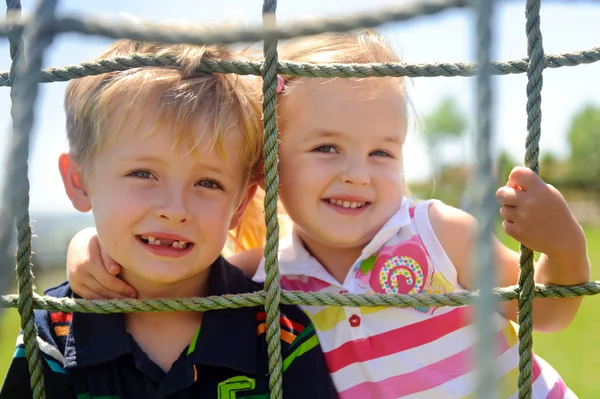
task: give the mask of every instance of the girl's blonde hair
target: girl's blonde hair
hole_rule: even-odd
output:
[[[356,63],[360,64],[373,63],[400,62],[399,58],[392,49],[388,42],[376,31],[372,29],[362,29],[357,31],[340,33],[328,33],[289,40],[280,46],[280,60],[296,62],[321,63],[325,64],[332,63]]]
[[[371,29],[365,29],[357,31],[344,33],[327,33],[314,36],[292,39],[282,44],[279,49],[279,60],[286,61],[327,64],[336,63],[355,63],[360,64],[373,63],[400,62],[400,58],[395,53],[389,44],[379,33]],[[259,189],[255,197],[248,206],[240,222],[236,235],[231,236],[232,247],[230,251],[235,253],[246,249],[263,246],[265,241],[266,233],[263,210],[264,191]],[[280,234],[284,236],[291,226],[291,221],[280,204],[279,207]],[[393,78],[401,88],[403,84],[403,78]],[[297,77],[284,76],[287,82],[301,78]]]

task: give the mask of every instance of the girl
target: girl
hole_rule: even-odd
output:
[[[280,199],[293,224],[291,234],[281,243],[279,258],[283,289],[313,292],[388,293],[440,293],[476,289],[469,257],[475,243],[477,224],[473,216],[434,200],[416,203],[407,198],[403,176],[402,149],[406,133],[407,100],[402,78],[310,79],[282,76],[278,90],[281,139],[279,149]],[[462,398],[474,393],[474,365],[470,361],[476,342],[470,307],[416,308],[358,308],[303,306],[315,326],[340,398]],[[496,192],[505,232],[542,255],[534,268],[537,283],[566,285],[581,283],[590,279],[585,236],[560,193],[526,168],[514,168],[506,185]],[[300,62],[341,63],[399,62],[387,43],[372,30],[349,34],[328,34],[288,42],[281,50],[281,59]],[[88,234],[74,241],[68,264],[72,285],[83,292],[118,298],[112,291],[123,291],[123,283],[104,270],[97,247]],[[517,335],[513,322],[517,317],[517,301],[499,303],[495,320],[497,331],[495,367],[500,398],[516,398],[519,359]],[[566,327],[577,313],[581,298],[534,300],[534,327],[540,331],[557,331]],[[554,369],[536,356],[533,361],[533,398],[575,398]],[[503,286],[517,284],[519,256],[495,240],[495,260],[498,283]],[[260,281],[265,277],[260,248],[235,256],[232,261],[251,275],[260,261],[254,279]],[[105,263],[119,270],[109,258]]]

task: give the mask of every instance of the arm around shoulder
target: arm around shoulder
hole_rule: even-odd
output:
[[[255,248],[251,249],[231,255],[226,258],[228,262],[239,268],[247,277],[252,278],[256,272],[262,258],[264,250],[264,248]]]

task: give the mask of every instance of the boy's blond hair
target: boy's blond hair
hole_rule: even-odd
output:
[[[245,181],[249,182],[254,179],[261,158],[263,143],[260,108],[256,91],[245,79],[237,75],[199,72],[197,68],[204,59],[234,59],[234,54],[226,46],[197,46],[184,44],[170,45],[129,40],[119,40],[98,58],[124,56],[134,53],[168,57],[177,60],[177,66],[146,66],[73,80],[68,87],[65,100],[68,139],[72,156],[82,169],[85,184],[86,171],[95,154],[119,134],[125,134],[122,128],[127,122],[128,131],[136,131],[135,126],[141,123],[143,118],[153,117],[154,126],[163,125],[173,132],[174,146],[184,145],[193,152],[201,138],[209,138],[211,148],[227,159],[224,149],[224,140],[241,140],[243,159],[234,162],[242,162],[246,166]],[[254,219],[260,211],[252,208],[258,205],[253,201],[236,232],[231,235],[239,250],[261,244],[265,233],[259,226],[245,222],[247,218]],[[154,133],[153,129],[143,133],[149,137]]]

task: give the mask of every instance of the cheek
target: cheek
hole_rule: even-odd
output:
[[[107,248],[107,250],[117,248],[124,242],[122,237],[135,233],[134,228],[148,209],[147,205],[150,197],[146,195],[136,195],[136,193],[126,192],[112,193],[106,192],[101,195],[96,195],[92,196],[92,211],[99,236],[103,237],[103,243]]]
[[[402,195],[403,187],[404,183],[401,171],[397,168],[381,167],[383,168],[378,168],[374,174],[376,184],[380,187],[378,188],[384,189],[392,195],[393,194]]]
[[[191,208],[194,213],[194,218],[199,224],[199,229],[203,234],[210,235],[216,232],[228,231],[231,219],[237,208],[233,196],[223,195],[220,193],[214,195],[199,196],[194,199]]]

